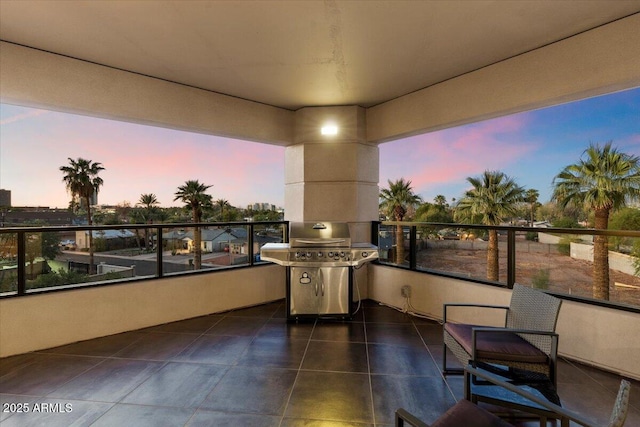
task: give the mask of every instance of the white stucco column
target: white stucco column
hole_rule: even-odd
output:
[[[365,242],[370,240],[370,222],[378,218],[379,151],[377,146],[366,142],[365,109],[355,106],[344,107],[309,107],[296,111],[294,139],[295,144],[286,148],[285,157],[285,219],[292,221],[340,221],[350,223],[353,242]],[[322,135],[321,128],[329,123],[337,127],[337,135]]]

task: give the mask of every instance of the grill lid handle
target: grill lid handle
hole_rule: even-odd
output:
[[[318,223],[314,224],[312,228],[315,229],[325,229],[327,228],[325,224],[321,223]]]
[[[322,244],[324,245],[331,244],[343,243],[347,240],[343,239],[301,239],[299,238],[295,241],[299,243],[310,244]]]

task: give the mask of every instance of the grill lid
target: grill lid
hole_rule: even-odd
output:
[[[261,259],[285,266],[326,267],[357,267],[378,258],[378,247],[368,243],[356,243],[352,247],[348,224],[331,222],[313,223],[298,222],[300,223],[290,223],[289,243],[267,243],[261,249]]]
[[[339,222],[299,222],[290,224],[290,232],[289,239],[291,248],[324,247],[349,248],[351,245],[351,239],[348,224]]]

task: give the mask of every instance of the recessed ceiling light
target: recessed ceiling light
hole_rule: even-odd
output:
[[[334,124],[325,124],[321,129],[321,134],[330,136],[333,135],[337,135],[338,131],[338,127]]]

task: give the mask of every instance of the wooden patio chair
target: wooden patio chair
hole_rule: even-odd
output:
[[[463,373],[463,369],[448,369],[447,364],[447,349],[448,347],[464,367],[470,363],[473,367],[476,362],[485,362],[542,373],[548,376],[555,386],[557,382],[557,361],[558,335],[555,331],[561,300],[538,290],[515,283],[509,306],[446,303],[443,308],[443,333],[444,337],[443,356],[443,371],[445,375]],[[491,327],[474,324],[453,323],[448,321],[448,312],[453,306],[462,309],[471,307],[506,311],[504,327]]]

